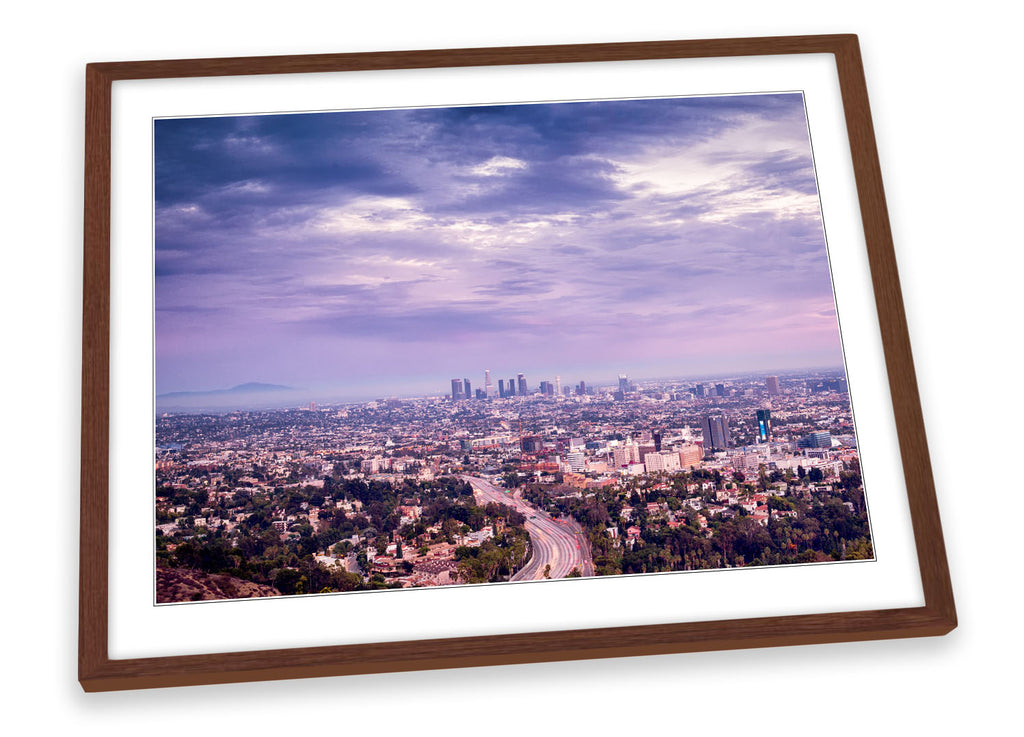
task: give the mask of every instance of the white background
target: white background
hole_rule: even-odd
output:
[[[5,497],[2,551],[4,566],[4,721],[18,732],[95,734],[204,732],[259,734],[306,729],[329,733],[421,734],[663,731],[758,734],[988,733],[1017,723],[1019,632],[1016,501],[1020,491],[1011,477],[1021,406],[1018,390],[1020,234],[1007,215],[1018,208],[1021,153],[1014,89],[1018,68],[1014,21],[995,3],[979,2],[953,13],[891,3],[734,2],[707,9],[688,3],[519,2],[514,4],[389,2],[372,11],[346,3],[216,3],[183,0],[169,5],[98,2],[34,9],[23,3],[5,11],[2,208],[4,215],[2,366],[5,399],[0,441]],[[961,626],[945,638],[120,693],[85,696],[76,683],[77,527],[84,64],[88,61],[818,33],[856,32],[861,41]],[[980,442],[1006,443],[983,456]]]

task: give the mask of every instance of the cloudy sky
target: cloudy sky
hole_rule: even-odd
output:
[[[559,373],[564,383],[603,381],[623,372],[635,378],[842,365],[839,338],[802,99],[798,93],[742,96],[159,120],[155,124],[157,392],[211,390],[256,381],[319,389],[347,397],[444,391],[452,377],[470,377],[480,387],[484,368],[496,379],[524,372],[532,386]]]

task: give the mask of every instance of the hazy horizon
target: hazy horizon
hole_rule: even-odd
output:
[[[392,386],[403,394],[444,393],[448,380],[468,376],[476,389],[483,386],[483,367],[490,367],[494,384],[524,372],[533,388],[557,366],[564,385],[606,381],[602,375],[669,376],[784,372],[811,366],[842,366],[841,349],[801,94],[156,120],[156,393],[210,391],[255,381],[371,397]]]
[[[264,392],[255,391],[239,395],[232,391],[238,387],[177,392],[157,395],[157,411],[206,410],[210,411],[249,410],[296,407],[304,407],[311,402],[321,405],[358,403],[386,399],[410,399],[451,396],[450,379],[464,377],[451,377],[429,390],[413,390],[398,384],[387,386],[388,391],[370,391],[359,393],[346,393],[338,387],[326,386],[295,387],[287,386]],[[771,370],[763,372],[735,372],[713,375],[679,375],[645,376],[626,373],[632,382],[643,384],[651,382],[711,383],[736,379],[745,380],[774,375],[784,377],[809,373],[837,373],[846,375],[843,365]],[[562,386],[574,388],[582,378],[590,389],[615,387],[619,375],[592,379],[551,374],[540,374],[534,379],[526,375],[531,394],[536,392],[541,381],[554,381],[556,376],[562,376]],[[470,378],[473,389],[484,388],[483,373],[479,372],[479,383]],[[492,379],[495,389],[499,379],[515,378],[517,374],[497,376],[492,371]]]

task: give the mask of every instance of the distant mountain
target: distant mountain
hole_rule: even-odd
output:
[[[201,391],[182,391],[166,393],[157,395],[156,399],[163,399],[183,397],[207,397],[217,395],[237,394],[244,393],[259,393],[285,391],[294,391],[293,387],[288,386],[255,382],[244,383],[228,389],[209,390]]]
[[[227,389],[200,391],[185,391],[171,392],[157,395],[156,399],[157,411],[172,411],[203,410],[224,411],[234,410],[276,408],[310,401],[306,391],[287,386],[255,382],[250,382]]]
[[[288,386],[255,382],[249,382],[231,388],[225,391],[233,393],[249,392],[291,391],[294,388]]]

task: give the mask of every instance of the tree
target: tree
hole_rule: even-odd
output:
[[[282,568],[277,573],[274,579],[274,587],[284,595],[290,595],[304,592],[298,590],[300,586],[305,580],[300,571],[289,568]]]

